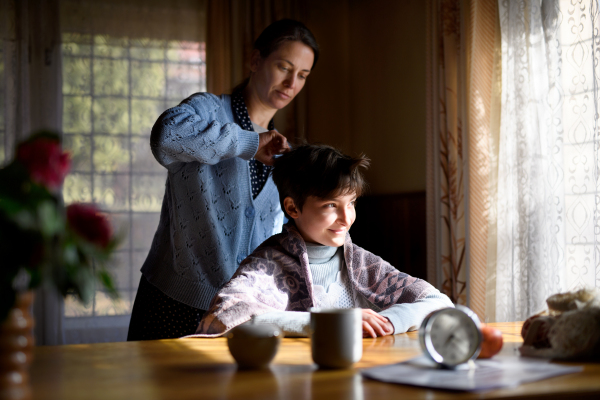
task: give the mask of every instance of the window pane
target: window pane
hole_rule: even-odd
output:
[[[93,52],[97,57],[116,58],[120,58],[127,57],[128,48],[129,40],[126,38],[119,38],[113,37],[106,35],[96,35],[93,39]]]
[[[128,251],[130,249],[131,245],[130,239],[131,235],[129,234],[130,228],[130,213],[127,211],[123,212],[113,212],[109,213],[111,224],[112,230],[118,235],[124,236],[120,245],[120,250],[124,251]]]
[[[165,79],[164,66],[163,62],[152,62],[132,61],[131,66],[132,64],[132,96],[141,97],[153,97],[155,98],[164,96],[165,86]]]
[[[142,60],[146,60],[148,61],[152,60],[159,61],[163,61],[165,57],[165,51],[167,43],[166,41],[149,39],[135,39],[131,41],[131,55],[132,59]]]
[[[93,110],[94,120],[94,128],[95,132],[104,133],[123,134],[127,134],[129,130],[129,103],[127,99],[115,97],[101,97],[94,100]]]
[[[93,200],[97,203],[104,209],[110,211],[123,211],[129,209],[130,181],[130,176],[126,174],[96,174],[93,179],[94,183]]]
[[[168,67],[168,77],[167,94],[169,99],[180,99],[184,93],[189,93],[190,89],[194,89],[194,92],[204,91],[205,83],[203,77],[205,74],[205,66],[185,64],[175,64]]]
[[[93,64],[94,94],[99,95],[127,96],[129,92],[128,70],[129,62],[127,59],[101,59],[95,59]]]
[[[64,302],[65,308],[65,317],[78,317],[91,316],[93,313],[93,301],[88,304],[81,304],[75,295],[67,295]]]
[[[112,299],[109,295],[102,291],[96,291],[96,295],[94,303],[96,315],[121,315],[130,314],[132,305],[129,296],[129,290],[123,291],[119,289],[120,298],[116,300]],[[120,265],[115,265],[118,272],[122,270],[123,263]],[[125,295],[122,295],[124,291]]]
[[[66,176],[63,187],[63,195],[65,203],[68,204],[76,202],[87,203],[92,202],[92,174],[75,173],[72,172]]]
[[[92,166],[92,148],[90,136],[82,134],[63,134],[63,147],[68,150],[71,156],[71,173],[90,173]]]
[[[147,251],[150,249],[151,241],[148,241],[148,233],[151,232],[153,236],[159,223],[160,215],[158,212],[152,212],[150,213],[135,213],[132,217],[132,225],[131,236],[133,249],[141,251],[144,259],[147,254]],[[140,267],[143,264],[139,263]]]
[[[71,96],[63,95],[63,133],[87,133],[91,132],[91,114],[92,96]],[[67,79],[67,76],[63,76],[63,79]]]
[[[72,57],[63,57],[63,94],[80,95],[91,95],[91,80],[92,72],[90,68],[90,58]]]
[[[93,152],[94,170],[98,173],[110,173],[127,171],[129,168],[129,138],[126,136],[120,136],[118,137],[102,135],[96,135],[93,140],[94,145]]]
[[[153,181],[154,183],[158,175],[154,174],[150,175],[136,174],[133,184],[132,191],[132,207],[133,211],[146,212],[155,212],[159,213],[161,208],[164,191],[164,185],[152,185]]]
[[[149,144],[150,138],[150,135],[131,137],[132,172],[150,172],[164,174],[165,168],[157,162],[152,153]]]
[[[63,84],[64,106],[63,127],[65,148],[72,153],[72,171],[66,178],[63,193],[66,203],[94,201],[109,214],[114,232],[124,232],[125,237],[111,266],[121,300],[115,303],[99,287],[93,302],[84,306],[69,298],[65,304],[65,317],[117,316],[129,314],[141,275],[139,271],[148,253],[159,219],[167,171],[156,162],[148,145],[153,124],[162,112],[195,92],[205,90],[205,43],[182,41],[170,41],[142,38],[120,38],[107,35],[88,35],[63,33]]]
[[[148,115],[155,115],[157,118],[167,107],[164,100],[146,99],[143,100],[133,99],[131,101],[131,133],[141,135],[149,135],[156,119],[149,119]]]
[[[91,56],[92,46],[92,36],[87,34],[71,33],[63,33],[63,43],[62,48],[63,56],[85,56],[87,57]]]

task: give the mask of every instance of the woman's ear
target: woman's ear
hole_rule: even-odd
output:
[[[259,50],[255,49],[254,49],[251,54],[250,61],[250,68],[251,72],[255,73],[258,69],[262,60]]]
[[[286,197],[283,202],[284,207],[285,211],[290,217],[294,219],[298,218],[300,213],[291,197]]]

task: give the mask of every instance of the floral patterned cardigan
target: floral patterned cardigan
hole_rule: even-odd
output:
[[[224,334],[236,326],[248,321],[254,316],[273,311],[306,311],[313,306],[312,280],[305,242],[293,224],[289,223],[283,226],[283,232],[269,238],[244,260],[230,281],[213,298],[209,309],[199,324],[196,333],[187,337],[216,337]],[[382,259],[352,243],[347,233],[344,246],[344,258],[352,288],[357,293],[382,310],[398,303],[411,303],[424,297],[434,288],[424,280],[412,277],[398,270]]]

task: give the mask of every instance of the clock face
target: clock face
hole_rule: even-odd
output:
[[[471,310],[460,307],[440,310],[434,313],[424,322],[423,343],[425,352],[437,362],[449,366],[454,366],[463,363],[476,356],[480,348],[481,342],[481,334],[477,317]]]

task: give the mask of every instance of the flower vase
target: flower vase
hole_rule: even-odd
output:
[[[0,400],[23,400],[32,398],[29,376],[29,367],[31,363],[33,354],[33,319],[31,313],[31,307],[33,300],[33,291],[25,291],[17,294],[16,302],[10,311],[6,319],[0,326]]]

